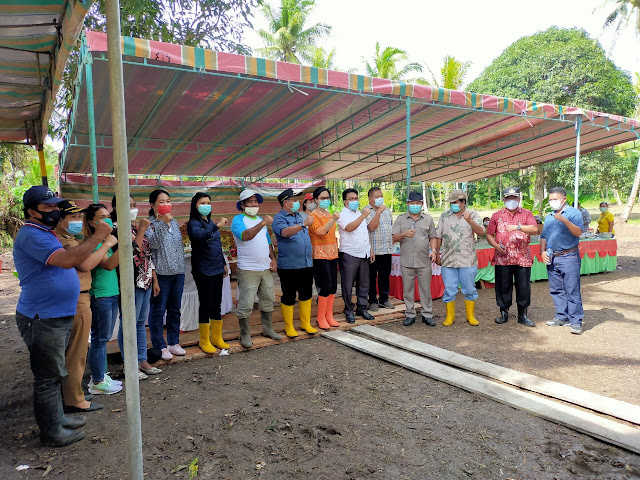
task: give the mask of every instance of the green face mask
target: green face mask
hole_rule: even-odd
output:
[[[600,211],[603,213],[607,211],[607,207],[600,207]]]

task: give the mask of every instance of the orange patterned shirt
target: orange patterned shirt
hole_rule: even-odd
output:
[[[309,227],[309,233],[312,245],[312,259],[322,259],[331,260],[338,257],[338,245],[336,235],[336,224],[334,223],[326,234],[318,233],[324,230],[324,226],[331,220],[332,214],[319,208],[317,208],[308,215],[313,219],[313,223]]]

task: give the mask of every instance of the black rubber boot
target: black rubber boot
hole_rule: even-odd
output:
[[[40,432],[40,441],[43,446],[58,447],[63,447],[79,441],[85,438],[85,432],[83,431],[67,429],[59,425]]]
[[[503,324],[508,322],[508,310],[501,310],[501,316],[495,319],[495,323],[502,324]]]
[[[261,312],[261,319],[263,330],[262,335],[266,337],[271,339],[278,340],[282,339],[282,336],[274,331],[272,327],[272,312]]]
[[[525,308],[518,307],[518,323],[522,324],[528,327],[535,327],[535,323],[530,320],[527,316],[527,310],[526,306]]]
[[[86,423],[86,417],[82,415],[71,417],[64,415],[61,420],[60,423],[63,428],[75,430],[85,425]]]
[[[241,333],[240,340],[241,345],[245,348],[249,348],[253,346],[252,339],[251,341],[251,336],[249,324],[249,318],[238,318]]]

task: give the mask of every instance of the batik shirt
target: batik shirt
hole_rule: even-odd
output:
[[[460,268],[477,266],[477,258],[475,249],[473,232],[469,224],[462,215],[459,217],[449,209],[441,214],[436,231],[436,237],[442,239],[441,251],[442,267]],[[476,224],[481,225],[481,218],[477,212],[467,209],[471,215],[471,218]]]
[[[518,207],[513,214],[504,208],[492,215],[490,223],[487,229],[487,234],[494,236],[497,243],[501,245],[506,252],[506,255],[496,251],[494,257],[494,263],[501,266],[514,265],[525,267],[532,267],[533,260],[529,246],[531,236],[519,230],[507,231],[507,225],[537,226],[535,219],[529,210]]]

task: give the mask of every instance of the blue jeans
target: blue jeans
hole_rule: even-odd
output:
[[[149,327],[151,340],[153,347],[161,349],[166,348],[167,344],[172,345],[179,344],[179,340],[181,308],[181,302],[184,284],[184,274],[179,274],[175,275],[157,275],[160,291],[159,295],[151,298],[151,305],[149,319]],[[167,341],[166,343],[163,334],[163,318],[166,310],[166,317]]]
[[[581,324],[584,316],[580,288],[580,273],[581,261],[578,250],[564,255],[553,257],[551,265],[547,265],[548,278],[550,294],[555,305],[556,314],[556,318],[563,320],[569,320],[571,324]]]
[[[22,337],[29,351],[31,368],[34,376],[33,390],[34,394],[34,414],[41,431],[46,432],[55,429],[59,424],[64,414],[61,387],[62,379],[68,375],[65,365],[65,353],[73,321],[73,316],[47,319],[30,318],[16,311],[16,323]]]
[[[461,285],[461,290],[466,300],[470,301],[474,301],[479,297],[475,285],[475,277],[477,273],[477,266],[472,267],[461,267],[457,268],[447,267],[442,267],[442,278],[445,289],[443,299],[444,303],[453,302],[458,291],[458,286]]]
[[[92,314],[91,336],[90,336],[91,342],[88,355],[88,362],[90,369],[93,383],[96,384],[103,380],[106,370],[106,345],[110,340],[113,333],[119,310],[118,301],[118,296],[103,297],[97,298],[92,296],[90,302]]]
[[[138,362],[142,362],[147,360],[147,348],[146,323],[149,315],[152,287],[146,290],[136,287],[135,290],[135,309],[137,348]],[[124,360],[123,335],[123,318],[122,311],[120,317],[121,319],[117,339],[120,350]]]

